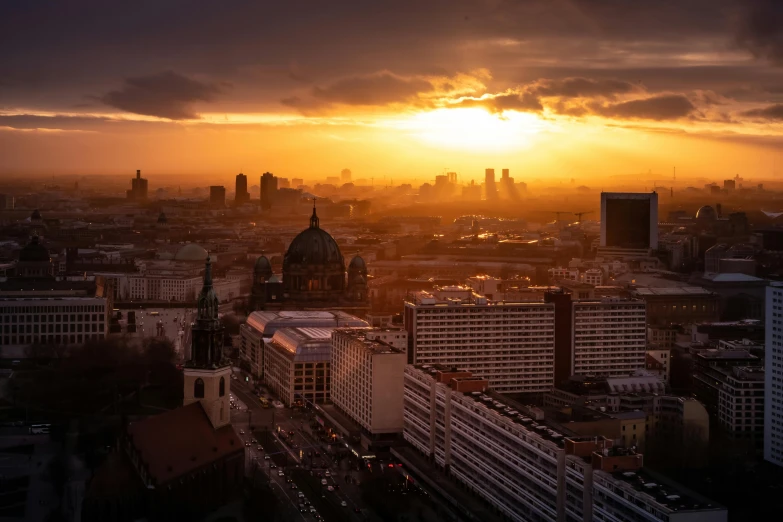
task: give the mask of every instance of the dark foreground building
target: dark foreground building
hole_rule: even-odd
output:
[[[192,355],[184,370],[184,405],[174,410],[129,424],[118,442],[116,449],[98,469],[88,485],[83,506],[82,521],[87,522],[129,521],[144,518],[152,520],[195,520],[223,505],[240,491],[244,473],[244,446],[230,423],[230,361],[223,356],[222,347],[223,332],[217,317],[218,302],[212,284],[210,263],[208,258],[202,291],[199,297],[197,321],[192,330]]]

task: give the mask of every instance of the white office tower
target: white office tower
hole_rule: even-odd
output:
[[[764,394],[764,459],[779,466],[783,466],[783,283],[773,283],[767,287],[766,300],[765,379]]]

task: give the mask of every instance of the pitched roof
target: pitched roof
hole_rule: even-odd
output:
[[[200,402],[196,402],[128,425],[128,434],[142,461],[146,464],[151,477],[160,485],[236,452],[244,452],[244,446],[230,424],[215,430]]]

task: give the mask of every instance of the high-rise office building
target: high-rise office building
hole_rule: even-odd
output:
[[[271,209],[273,201],[278,190],[277,179],[273,174],[266,172],[261,176],[260,183],[260,195],[261,209],[266,210]]]
[[[494,169],[485,169],[485,192],[487,200],[493,200],[497,198],[497,188],[495,180],[495,174]]]
[[[346,168],[341,171],[341,180],[343,183],[347,183],[351,181],[352,177],[352,174],[350,170]]]
[[[614,251],[621,253],[625,251],[644,252],[658,248],[658,196],[656,192],[648,193],[622,193],[602,192],[601,201],[600,248],[607,252]]]
[[[140,170],[136,170],[136,177],[131,179],[131,189],[126,192],[127,199],[140,201],[142,200],[146,200],[148,195],[148,180],[142,177],[141,179]]]
[[[764,397],[764,429],[763,440],[765,460],[779,466],[783,466],[783,283],[775,282],[766,288],[765,366]]]
[[[225,207],[226,191],[224,186],[210,186],[210,206],[214,208],[221,208]]]
[[[247,190],[247,177],[243,173],[239,173],[236,177],[235,186],[235,205],[240,205],[249,202],[249,194]]]

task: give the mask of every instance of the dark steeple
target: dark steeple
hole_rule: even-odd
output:
[[[316,198],[313,198],[313,213],[310,220],[310,228],[319,228],[319,219],[316,213]]]
[[[218,368],[229,364],[228,360],[224,359],[222,350],[223,340],[223,327],[218,318],[218,299],[213,287],[211,269],[211,261],[207,256],[203,285],[197,301],[198,308],[196,321],[191,330],[192,345],[191,350],[191,357],[187,364],[189,367],[204,368]]]

